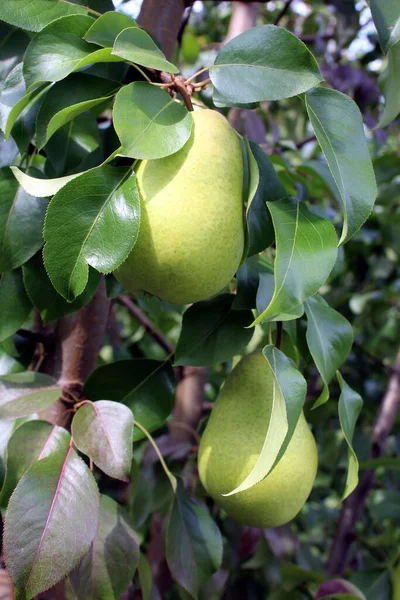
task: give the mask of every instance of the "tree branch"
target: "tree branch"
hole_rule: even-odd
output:
[[[289,9],[293,1],[294,0],[286,0],[285,5],[277,16],[274,22],[274,25],[278,25],[282,18],[285,16]]]
[[[375,483],[375,470],[369,470],[364,472],[359,484],[355,490],[344,502],[339,518],[336,530],[336,535],[333,543],[328,561],[328,571],[330,575],[343,575],[351,555],[352,544],[356,538],[355,533],[356,522],[360,517],[364,508],[367,498]],[[370,458],[379,458],[383,453],[385,443],[395,423],[397,414],[400,408],[400,352],[399,352],[389,380],[387,389],[380,407],[373,430]]]

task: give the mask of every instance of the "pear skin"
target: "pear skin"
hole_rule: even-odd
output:
[[[243,160],[239,141],[235,133],[223,116],[212,110],[200,110],[193,113],[194,123],[191,138],[180,151],[166,158],[142,161],[136,173],[141,203],[141,221],[138,239],[132,253],[115,273],[116,277],[127,290],[135,292],[145,291],[173,304],[188,304],[209,298],[221,291],[229,282],[239,266],[244,251],[244,227],[242,197],[243,175]]]
[[[251,488],[228,497],[222,496],[237,487],[252,470],[262,449],[271,413],[273,378],[262,353],[258,351],[242,359],[229,375],[219,394],[200,443],[198,459],[198,468],[201,481],[209,495],[234,519],[249,526],[265,528],[285,524],[296,516],[310,494],[316,474],[318,458],[315,441],[302,412],[291,440],[281,460],[266,478]]]

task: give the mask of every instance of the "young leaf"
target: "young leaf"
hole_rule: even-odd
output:
[[[121,402],[130,408],[134,415],[136,420],[150,432],[162,426],[172,411],[174,399],[174,390],[175,382],[172,368],[169,363],[146,359],[137,359],[135,360],[123,360],[99,367],[91,373],[84,385],[84,395],[91,400],[100,400],[106,397],[118,402]],[[133,440],[137,441],[146,437],[135,427]]]
[[[400,113],[400,84],[398,75],[400,67],[400,42],[390,48],[388,54],[388,64],[387,71],[384,75],[383,83],[385,99],[385,105],[384,110],[380,118],[377,128],[387,127]]]
[[[11,495],[19,481],[30,466],[34,463],[44,458],[54,452],[62,451],[66,452],[70,441],[70,436],[66,430],[58,426],[54,426],[44,421],[35,420],[24,423],[14,431],[8,443],[7,451],[6,470],[5,480],[1,489],[0,498],[0,508],[5,509]]]
[[[118,35],[115,41],[112,54],[120,57],[127,61],[149,68],[156,69],[160,71],[166,71],[170,73],[178,73],[179,69],[173,64],[169,62],[150,36],[143,30],[136,26],[125,29]]]
[[[40,249],[43,243],[42,231],[47,202],[29,195],[19,186],[10,169],[7,167],[0,169],[0,194],[1,198],[0,219],[0,272],[11,270],[20,266],[28,260]]]
[[[55,20],[67,15],[73,15],[86,14],[87,8],[83,6],[63,0],[54,0],[50,3],[49,0],[30,0],[28,4],[25,0],[14,0],[11,2],[0,2],[0,20],[29,31],[39,31],[48,24]]]
[[[267,203],[272,216],[276,236],[275,287],[273,297],[267,307],[253,323],[256,324],[265,320],[279,320],[280,313],[288,313],[303,303],[306,298],[315,294],[325,282],[335,263],[337,254],[337,242],[335,230],[331,223],[309,211],[303,203],[294,201],[288,198]]]
[[[29,468],[18,484],[10,500],[6,515],[4,534],[4,550],[8,573],[20,594],[24,588],[28,600],[51,587],[66,576],[80,561],[89,549],[97,531],[99,516],[99,494],[96,483],[89,469],[72,448],[72,442],[66,451],[60,450],[37,462]]]
[[[68,302],[60,295],[55,290],[47,274],[43,264],[42,256],[39,252],[28,262],[23,267],[23,278],[26,291],[34,307],[39,310],[42,320],[46,324],[56,320],[63,316],[73,313],[89,303],[97,289],[101,276],[99,272],[94,269],[90,268],[89,271],[88,283],[83,293],[73,302]]]
[[[380,42],[383,52],[386,54],[388,50],[400,41],[400,5],[392,0],[370,0],[370,6],[373,19],[378,32]]]
[[[212,299],[194,304],[186,310],[183,317],[181,334],[176,348],[175,365],[208,366],[227,361],[242,350],[250,341],[254,332],[246,327],[252,322],[252,311],[232,310],[232,306],[235,296],[231,294],[223,294]]]
[[[178,485],[167,525],[165,545],[167,562],[172,575],[177,581],[193,598],[197,599],[201,587],[220,567],[222,560],[222,540],[220,531],[204,505],[196,502],[191,499],[184,488],[182,482],[178,480]]]
[[[376,183],[371,160],[364,132],[361,114],[355,102],[349,97],[337,91],[325,88],[317,88],[306,93],[306,105],[309,117],[319,143],[324,153],[342,199],[344,218],[344,224],[339,244],[345,243],[357,232],[371,213],[377,193]],[[353,151],[356,146],[357,152]]]
[[[305,309],[307,316],[307,331],[306,336],[309,349],[324,383],[324,387],[320,396],[315,403],[314,408],[323,404],[329,399],[329,392],[328,385],[338,369],[345,361],[351,349],[353,341],[353,332],[350,324],[345,317],[330,307],[326,301],[320,296],[316,295],[305,302]]]
[[[68,183],[54,196],[47,212],[44,229],[44,237],[46,242],[43,253],[45,265],[51,281],[58,292],[71,302],[84,291],[88,280],[88,264],[103,273],[114,271],[125,260],[135,244],[139,230],[140,204],[135,175],[125,168],[112,167],[104,165],[81,174],[79,178]]]
[[[286,389],[287,391],[293,384],[293,373],[288,372],[287,365],[283,364],[287,372],[282,375],[282,367],[280,364],[278,369],[275,364],[275,356],[268,350],[263,354],[266,359],[265,364],[265,368],[270,370],[273,376],[272,402],[270,418],[268,423],[266,423],[266,433],[264,443],[260,453],[254,466],[242,483],[229,493],[222,495],[229,496],[247,490],[261,481],[268,475],[272,468],[276,463],[280,451],[288,433],[288,420],[285,400],[280,383],[289,373],[289,378]],[[294,384],[298,385],[298,377],[294,377]],[[298,398],[299,391],[296,389],[296,402]],[[268,360],[271,355],[272,363]],[[301,394],[302,390],[300,385],[299,389]],[[280,378],[278,379],[277,373],[279,373]]]
[[[210,76],[214,86],[227,105],[275,100],[292,97],[308,90],[323,80],[315,59],[304,44],[294,35],[285,29],[271,25],[260,25],[239,35],[227,43],[219,53],[210,71]]]
[[[93,403],[86,403],[81,406],[75,415],[72,424],[72,434],[76,445],[79,450],[91,458],[96,465],[109,476],[120,480],[127,481],[130,472],[132,460],[133,428],[134,424],[132,411],[122,404],[105,400],[101,400]]]
[[[84,73],[74,73],[64,80],[55,84],[47,94],[42,104],[38,114],[36,124],[37,143],[39,150],[43,147],[55,132],[66,123],[72,120],[81,113],[86,111],[112,97],[113,92],[117,90],[115,82]]]
[[[21,270],[13,270],[3,274],[0,279],[0,342],[14,334],[24,323],[27,319],[31,311],[32,307],[31,303],[25,291],[23,283]]]
[[[192,116],[181,104],[174,101],[165,91],[145,82],[135,82],[123,87],[116,96],[113,112],[114,125],[122,146],[121,155],[129,157],[143,159],[157,159],[173,154],[182,148],[189,138],[191,133],[193,122]]]
[[[339,418],[342,430],[348,446],[348,470],[345,487],[342,498],[343,502],[354,490],[358,483],[358,460],[356,455],[352,446],[352,440],[357,420],[363,404],[361,396],[350,387],[345,381],[338,371],[337,376],[341,389],[341,393],[338,406]]]
[[[10,168],[14,176],[26,193],[33,196],[41,198],[49,197],[55,194],[65,186],[69,182],[82,175],[82,173],[78,173],[53,179],[48,179],[36,178],[28,175],[15,166],[11,166]]]
[[[103,47],[113,47],[115,39],[121,31],[127,28],[137,27],[136,22],[127,15],[120,12],[110,11],[100,16],[87,31],[84,37],[85,40]]]
[[[114,500],[102,494],[100,504],[99,527],[95,538],[89,551],[78,566],[70,573],[69,578],[75,594],[78,600],[119,600],[123,592],[127,589],[137,567],[139,559],[139,547],[136,534],[131,525],[124,510]]]
[[[42,410],[55,403],[60,396],[61,390],[56,383],[55,379],[47,375],[35,372],[27,371],[28,372],[12,374],[0,377],[0,419],[9,419],[26,416]]]

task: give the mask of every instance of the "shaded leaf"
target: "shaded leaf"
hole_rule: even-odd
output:
[[[251,311],[232,310],[232,304],[235,298],[234,294],[222,294],[212,299],[194,304],[186,310],[183,317],[181,334],[177,344],[175,356],[175,365],[208,366],[227,361],[242,350],[250,341],[254,332],[246,327],[252,322],[252,315]]]
[[[400,84],[398,75],[400,67],[400,43],[397,43],[395,46],[391,47],[388,53],[388,64],[387,71],[384,75],[383,85],[385,98],[385,104],[383,112],[376,128],[385,127],[391,123],[397,117],[400,112]]]
[[[172,575],[177,581],[193,598],[197,599],[200,588],[220,567],[222,560],[222,540],[220,531],[204,505],[194,501],[189,497],[180,480],[177,489],[167,525],[165,545],[167,562]]]
[[[344,501],[354,490],[358,483],[358,460],[356,455],[352,446],[352,440],[354,433],[355,425],[362,407],[363,401],[360,395],[349,386],[338,371],[337,375],[341,390],[339,401],[338,410],[340,423],[348,448],[348,469],[345,487],[342,498]]]
[[[329,399],[329,392],[328,385],[334,376],[336,372],[345,361],[351,349],[353,341],[353,332],[350,324],[345,317],[330,307],[326,301],[320,296],[316,295],[305,302],[305,309],[307,316],[307,332],[306,334],[308,346],[315,363],[324,383],[324,388],[320,396],[314,404],[314,408],[321,405]]]
[[[137,567],[139,559],[139,547],[136,534],[131,525],[124,510],[114,500],[102,494],[100,504],[99,527],[91,548],[82,561],[68,576],[78,600],[119,600],[123,592],[127,589]]]
[[[113,47],[115,39],[121,31],[127,28],[131,28],[137,26],[136,22],[127,15],[120,12],[110,11],[100,16],[91,26],[86,33],[84,37],[86,41],[105,47]]]
[[[178,73],[179,69],[173,64],[168,61],[148,33],[136,26],[125,29],[119,34],[115,41],[112,54],[131,62],[142,66],[172,73]]]
[[[14,176],[24,190],[29,194],[40,198],[49,197],[55,194],[70,181],[82,175],[82,173],[78,173],[53,179],[47,179],[37,178],[29,175],[20,170],[18,167],[12,166],[10,168]]]
[[[96,483],[89,469],[72,448],[72,442],[66,452],[61,450],[33,464],[19,482],[11,498],[7,509],[4,536],[4,548],[7,570],[18,590],[25,589],[27,600],[52,586],[66,576],[80,561],[89,549],[97,531],[99,516],[99,494]]]
[[[47,212],[44,229],[45,245],[43,255],[46,268],[51,281],[58,292],[68,300],[72,301],[84,291],[88,280],[88,264],[103,273],[114,271],[125,259],[135,244],[139,230],[140,204],[135,175],[130,173],[130,169],[113,167],[104,165],[83,173],[76,179],[67,183],[54,197]]]
[[[150,482],[145,470],[139,466],[135,460],[133,459],[131,467],[130,482],[126,507],[128,511],[134,527],[139,528],[144,524],[146,520],[152,512],[152,491]],[[156,443],[159,447],[159,438]],[[146,450],[150,447],[147,445]],[[157,461],[159,460],[157,455]]]
[[[335,230],[331,223],[309,211],[304,203],[294,201],[290,199],[284,199],[268,203],[274,225],[276,240],[275,279],[275,286],[273,296],[268,306],[253,323],[255,324],[265,320],[279,320],[279,313],[287,313],[301,305],[306,298],[315,294],[325,282],[335,263],[337,254],[337,242]]]
[[[0,38],[2,42],[0,50],[0,80],[3,82],[14,67],[21,62],[26,48],[29,43],[30,39],[29,35],[25,32],[20,30],[5,23],[0,21]],[[1,5],[0,11],[4,8]]]
[[[16,332],[24,323],[27,319],[31,311],[32,307],[24,288],[21,271],[16,270],[10,271],[3,274],[0,279],[0,341],[4,340]]]
[[[344,218],[344,224],[339,244],[345,243],[358,231],[371,212],[377,193],[376,183],[371,160],[364,132],[361,114],[355,102],[349,97],[337,91],[325,88],[317,88],[306,93],[306,105],[310,120],[321,148],[324,153],[342,199]],[[358,148],[356,153],[353,148]]]
[[[193,122],[192,116],[185,107],[171,98],[166,91],[145,82],[135,82],[123,87],[116,96],[113,112],[114,125],[122,146],[120,154],[134,158],[145,159],[156,159],[170,155],[180,150],[188,140],[191,133]]]
[[[0,419],[6,419],[27,416],[45,409],[55,403],[60,396],[61,390],[58,386],[55,379],[45,374],[28,371],[27,372],[12,374],[0,377]]]
[[[378,32],[381,46],[384,53],[387,53],[389,49],[400,41],[400,5],[392,0],[370,0],[370,6],[373,19]]]
[[[142,595],[144,600],[161,600],[161,597],[153,581],[152,575],[151,571],[150,566],[145,555],[141,553],[139,559],[138,570],[140,586]]]
[[[294,35],[285,29],[271,25],[261,25],[253,28],[239,35],[227,43],[218,54],[214,64],[210,70],[211,80],[219,95],[226,105],[234,105],[262,101],[275,100],[292,97],[315,87],[322,79],[316,60],[303,43]]]
[[[0,19],[6,22],[29,31],[39,31],[54,20],[66,15],[73,15],[86,14],[87,9],[84,7],[66,0],[52,0],[50,3],[49,0],[30,0],[27,4],[26,0],[12,0],[12,2],[2,2],[0,5]]]

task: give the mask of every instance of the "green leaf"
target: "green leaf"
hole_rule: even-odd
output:
[[[66,0],[30,0],[27,4],[26,0],[12,0],[12,2],[2,2],[0,5],[0,19],[15,26],[31,31],[39,31],[48,24],[57,19],[63,16],[72,15],[86,14],[87,8]]]
[[[0,173],[0,195],[2,200],[0,207],[0,272],[11,270],[20,266],[41,248],[43,242],[42,231],[47,202],[29,195],[21,188],[9,168],[1,168]]]
[[[142,66],[172,73],[178,73],[179,69],[174,64],[170,63],[149,35],[143,30],[136,26],[125,29],[119,34],[115,41],[112,54],[131,62]]]
[[[82,173],[78,173],[53,179],[48,179],[36,178],[28,175],[15,166],[11,166],[10,168],[18,182],[19,182],[22,188],[30,195],[41,198],[49,197],[55,194],[70,181],[82,175]]]
[[[0,496],[0,508],[5,510],[11,495],[19,481],[31,465],[55,452],[62,451],[66,452],[70,441],[70,436],[66,430],[58,426],[54,426],[44,421],[35,420],[24,423],[14,431],[8,443],[7,451],[6,472],[5,478]]]
[[[123,262],[132,249],[138,236],[140,213],[140,204],[135,175],[125,168],[117,168],[104,165],[81,174],[78,178],[66,184],[54,197],[50,204],[46,217],[44,229],[45,245],[43,255],[46,268],[51,281],[58,292],[71,302],[84,291],[88,280],[88,264],[104,274],[113,271]]]
[[[274,240],[274,231],[270,214],[268,209],[266,203],[270,201],[275,201],[287,196],[286,190],[280,181],[274,168],[263,149],[255,143],[250,142],[250,147],[258,166],[260,177],[256,193],[247,211],[247,221],[250,239],[248,257],[257,254],[272,244]]]
[[[140,555],[138,567],[138,572],[141,591],[144,600],[161,600],[161,596],[160,596],[158,591],[154,584],[151,571],[150,566],[145,555],[141,553]]]
[[[47,94],[42,104],[37,117],[36,125],[37,143],[38,149],[42,148],[56,131],[65,124],[84,112],[112,97],[117,88],[114,82],[84,73],[74,73],[62,81],[55,84]]]
[[[304,203],[294,201],[288,198],[268,203],[274,226],[276,238],[275,281],[275,287],[273,296],[268,306],[253,323],[256,324],[265,320],[279,320],[280,313],[288,313],[303,303],[306,298],[315,294],[325,282],[335,263],[337,254],[337,241],[334,227],[325,219],[309,211]]]
[[[120,12],[110,11],[100,16],[88,30],[84,37],[86,41],[105,47],[113,47],[115,39],[121,31],[127,28],[137,27],[136,22],[127,15]]]
[[[61,450],[33,464],[19,482],[10,500],[7,510],[4,533],[4,551],[7,564],[7,570],[17,590],[25,589],[27,600],[51,587],[66,576],[80,561],[89,549],[96,535],[99,519],[99,494],[96,483],[88,468],[73,449],[71,443],[66,452]]]
[[[278,368],[276,365],[276,354],[274,355],[272,349],[266,347],[263,352],[265,359],[265,368],[271,371],[273,378],[272,401],[270,418],[268,424],[266,422],[266,433],[262,449],[254,466],[246,477],[235,489],[228,493],[222,495],[229,496],[249,489],[267,477],[267,476],[277,461],[279,453],[289,431],[289,426],[284,395],[280,384],[284,378],[288,376],[287,389],[292,388],[294,378],[294,386],[299,385],[299,378],[291,373],[286,364],[281,361]],[[296,401],[299,393],[303,393],[302,383],[298,390],[296,390]],[[282,375],[283,369],[287,370]],[[277,372],[280,376],[278,380]],[[297,373],[296,369],[292,369]]]
[[[25,50],[30,41],[30,37],[27,33],[16,28],[8,25],[0,20],[0,38],[2,41],[0,55],[0,79],[2,84],[10,72],[16,65],[22,61]],[[3,8],[3,6],[0,6],[0,13]]]
[[[31,311],[32,307],[24,288],[21,271],[16,270],[10,271],[3,274],[0,279],[0,342],[14,334],[24,323],[27,319]]]
[[[355,102],[347,96],[337,91],[325,88],[317,88],[306,93],[306,105],[310,120],[321,148],[324,153],[342,199],[344,218],[343,230],[339,243],[342,244],[349,240],[360,228],[371,213],[377,193],[375,178],[367,143],[364,132],[361,114]]]
[[[235,298],[234,294],[222,294],[212,299],[194,304],[186,310],[183,317],[181,334],[176,348],[175,365],[209,366],[224,362],[241,352],[250,341],[253,335],[253,330],[246,328],[252,321],[252,311],[232,310],[232,304]]]
[[[136,534],[124,510],[113,500],[107,496],[101,495],[99,527],[91,548],[82,561],[68,576],[78,600],[119,600],[124,591],[128,588],[137,567],[139,559],[139,547]]]
[[[134,82],[122,88],[116,96],[113,112],[114,126],[122,145],[121,155],[142,159],[155,159],[165,157],[178,151],[189,140],[193,123],[192,115],[181,104],[176,102],[163,90],[145,82]]]
[[[201,587],[220,567],[222,560],[222,540],[220,531],[204,505],[194,501],[189,497],[183,486],[182,482],[178,480],[178,485],[167,525],[165,545],[167,562],[172,575],[176,580],[193,598],[197,599]]]
[[[383,85],[385,98],[385,107],[378,123],[377,128],[385,127],[391,123],[397,117],[400,112],[400,83],[398,75],[400,67],[400,42],[390,48],[388,54],[388,64],[387,71],[384,75]]]
[[[135,360],[123,360],[99,367],[91,373],[85,383],[83,392],[86,397],[92,400],[100,400],[106,397],[117,402],[121,402],[130,408],[134,415],[136,420],[150,432],[162,426],[172,411],[174,400],[174,375],[170,363],[146,359],[137,359]],[[134,436],[134,441],[144,439],[144,435],[135,427]]]
[[[91,458],[96,465],[109,476],[126,482],[131,471],[132,455],[133,431],[134,424],[132,412],[129,408],[119,403],[103,400],[92,403],[86,403],[81,406],[75,415],[72,424],[72,434],[76,445],[79,450]]]
[[[99,272],[91,268],[89,270],[88,283],[84,291],[77,299],[72,302],[68,302],[60,295],[55,290],[45,270],[41,254],[37,254],[28,262],[23,267],[23,278],[26,291],[34,307],[38,309],[44,324],[46,324],[56,320],[63,316],[74,313],[84,306],[89,303],[97,289],[101,276]]]
[[[0,377],[0,419],[6,419],[27,416],[45,409],[55,403],[61,395],[61,389],[57,384],[55,379],[47,375],[30,371],[13,374]]]
[[[336,372],[346,360],[350,352],[353,341],[353,332],[350,324],[345,317],[330,307],[326,301],[320,296],[316,295],[305,302],[305,309],[307,316],[307,331],[306,336],[309,349],[315,363],[324,383],[324,389],[314,405],[315,408],[325,403],[329,398],[329,392],[328,385],[334,376]]]
[[[257,313],[260,314],[264,311],[265,307],[269,305],[273,297],[275,286],[274,273],[272,269],[268,270],[265,266],[259,273],[259,279],[258,288],[256,294],[256,303]],[[291,309],[285,310],[278,315],[272,320],[289,321],[300,318],[304,313],[304,304],[299,304]]]
[[[302,93],[317,85],[323,79],[315,59],[304,44],[294,35],[285,29],[271,25],[261,25],[244,32],[228,42],[218,54],[214,64],[210,70],[210,76],[214,86],[227,105],[275,100],[292,97]]]
[[[153,504],[152,491],[149,480],[144,469],[140,468],[136,461],[133,459],[131,467],[130,479],[130,483],[126,505],[130,517],[135,528],[140,528],[146,521],[152,512],[153,508]]]
[[[7,448],[9,440],[14,431],[23,423],[30,419],[29,418],[25,418],[13,420],[0,420],[0,484],[3,484],[6,468],[7,452]]]
[[[266,274],[272,278],[272,290],[273,288],[273,270],[271,266],[262,255],[257,254],[246,259],[239,269],[236,276],[237,280],[237,292],[231,308],[235,310],[251,309],[256,308],[256,304],[257,294],[261,278]]]
[[[348,469],[345,487],[342,498],[343,502],[354,490],[358,483],[358,460],[356,455],[352,446],[352,440],[357,420],[363,404],[361,396],[350,387],[345,381],[338,371],[337,375],[341,390],[341,394],[339,400],[338,410],[340,423],[342,430],[348,446]]]
[[[370,0],[370,6],[373,19],[378,32],[381,46],[384,53],[387,53],[389,49],[400,41],[400,5],[392,0]]]

